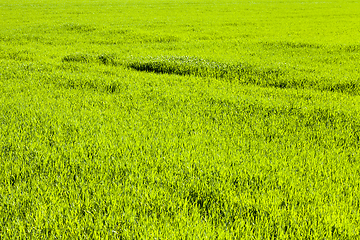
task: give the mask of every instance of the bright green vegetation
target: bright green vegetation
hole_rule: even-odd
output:
[[[0,0],[0,239],[7,239],[256,239],[360,239],[360,10],[360,3],[356,1],[289,1],[181,0],[110,1]]]

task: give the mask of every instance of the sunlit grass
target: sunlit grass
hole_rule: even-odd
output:
[[[296,2],[173,1],[135,1],[124,3],[74,0],[62,3],[47,0],[40,3],[16,1],[0,4],[0,14],[9,16],[0,25],[0,107],[0,238],[122,239],[357,239],[360,233],[359,192],[360,97],[359,92],[359,33],[353,23],[358,22],[357,3],[316,3],[310,1]]]

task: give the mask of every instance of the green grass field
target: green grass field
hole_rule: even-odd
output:
[[[0,0],[0,239],[360,239],[360,2],[338,0],[317,2],[306,0],[271,1],[211,0],[63,0]]]

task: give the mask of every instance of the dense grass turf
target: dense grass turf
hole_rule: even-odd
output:
[[[360,238],[360,163],[360,41],[360,4],[355,1],[314,2],[310,1],[236,1],[232,0],[210,1],[187,0],[105,1],[38,1],[0,1],[0,178],[0,238],[65,239],[351,239]]]

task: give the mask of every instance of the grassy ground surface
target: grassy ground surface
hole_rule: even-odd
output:
[[[0,238],[62,239],[360,239],[360,67],[360,3],[356,1],[286,1],[184,0],[108,1],[0,0]]]

